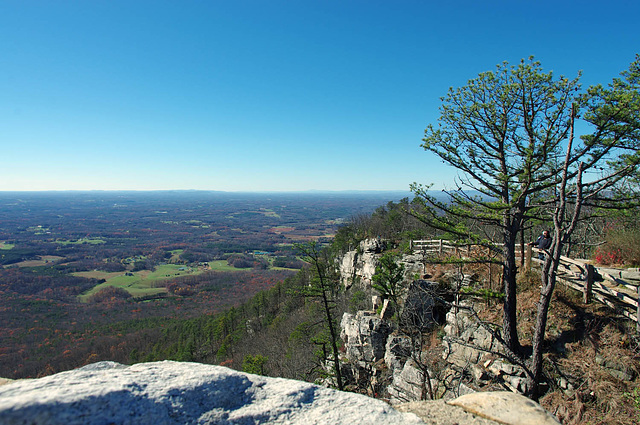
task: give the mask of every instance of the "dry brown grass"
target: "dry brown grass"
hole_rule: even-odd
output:
[[[633,404],[629,396],[635,389],[640,387],[640,352],[633,349],[635,325],[615,317],[612,311],[601,305],[594,303],[587,305],[582,304],[580,294],[562,286],[557,286],[551,305],[546,335],[545,373],[551,382],[551,390],[540,401],[545,408],[556,415],[563,424],[597,424],[628,425],[640,423],[640,411]],[[535,324],[535,305],[540,293],[532,288],[521,293],[519,297],[519,330],[523,336]],[[616,364],[616,369],[625,369],[636,377],[633,381],[621,380],[612,373],[611,364]],[[563,389],[556,385],[562,380],[569,383],[571,387]],[[521,342],[526,345],[530,341],[523,337]]]
[[[549,313],[545,341],[545,374],[550,382],[550,391],[541,398],[540,403],[564,424],[578,425],[587,424],[640,425],[640,338],[635,332],[635,324],[616,316],[612,310],[598,303],[583,304],[581,294],[559,284],[555,290]],[[533,272],[519,276],[518,311],[518,330],[521,344],[525,347],[530,346],[537,313],[537,305],[540,295],[540,282],[538,273]],[[498,324],[502,324],[502,304],[496,301],[490,308],[482,308],[479,314],[483,320]],[[625,369],[636,377],[631,381],[621,380],[607,366],[614,364],[619,369]],[[564,389],[559,387],[560,382],[568,383]]]

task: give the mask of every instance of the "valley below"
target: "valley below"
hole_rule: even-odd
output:
[[[137,360],[136,352],[147,351],[173,322],[222,312],[247,300],[262,290],[270,288],[298,271],[302,264],[294,249],[294,244],[309,241],[329,243],[340,223],[355,215],[369,213],[382,203],[401,197],[400,193],[303,193],[243,194],[219,192],[178,191],[169,192],[0,192],[0,376],[13,379],[43,376],[100,360],[112,360],[127,363]]]

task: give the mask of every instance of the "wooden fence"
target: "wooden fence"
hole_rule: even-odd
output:
[[[557,282],[581,292],[585,303],[595,300],[612,308],[619,314],[636,322],[636,329],[640,334],[640,302],[640,284],[633,284],[597,268],[585,261],[561,256],[557,274]],[[449,241],[440,239],[438,240],[415,240],[410,242],[410,247],[414,253],[427,254],[441,254],[471,257],[472,253],[481,251],[471,245],[457,245]],[[540,251],[536,248],[526,245],[524,250],[525,258],[521,263],[527,270],[534,266],[538,267],[543,264],[543,260],[537,258]],[[521,259],[522,245],[517,245],[515,254]]]
[[[410,241],[410,249],[415,252],[425,253],[454,254],[466,253],[470,254],[472,245],[456,245],[449,241],[440,239],[438,240],[414,240]]]

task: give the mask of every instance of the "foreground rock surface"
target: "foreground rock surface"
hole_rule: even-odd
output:
[[[397,409],[401,411],[414,413],[424,420],[427,425],[493,425],[497,424],[516,425],[559,425],[558,421],[538,404],[521,395],[508,392],[478,392],[471,394],[464,395],[448,402],[442,401],[412,402],[399,405]]]
[[[383,402],[357,394],[341,392],[300,381],[265,377],[243,373],[219,366],[165,361],[124,366],[114,362],[101,362],[78,369],[38,379],[17,381],[0,387],[0,422],[4,425],[31,424],[151,424],[155,425],[174,424],[370,424],[419,424],[423,422],[413,414],[398,412]]]
[[[521,424],[555,425],[555,419],[535,403],[522,396],[505,392],[474,393],[449,401],[424,401],[401,404],[395,410],[385,403],[362,395],[342,392],[299,381],[265,377],[243,373],[219,366],[165,361],[127,366],[112,362],[101,362],[78,369],[38,379],[13,381],[0,387],[0,425],[77,424],[281,424],[423,424],[442,425],[465,424],[472,425]]]

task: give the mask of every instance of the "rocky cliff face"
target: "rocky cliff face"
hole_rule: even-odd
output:
[[[344,359],[348,362],[350,374],[359,385],[366,380],[370,388],[377,388],[386,381],[386,392],[392,404],[425,399],[427,391],[440,398],[451,398],[474,392],[474,388],[484,387],[490,382],[495,386],[524,394],[529,390],[525,373],[523,369],[498,358],[503,349],[488,328],[481,325],[465,307],[447,312],[438,306],[431,295],[438,284],[414,278],[422,272],[421,256],[405,255],[400,260],[405,266],[406,291],[403,297],[404,304],[397,316],[399,323],[388,321],[383,307],[380,317],[372,311],[344,315],[342,321],[342,338],[345,343]],[[341,263],[342,282],[348,285],[354,282],[364,287],[370,286],[377,262],[385,247],[379,240],[366,240],[361,243],[358,250],[347,253]],[[436,323],[442,323],[446,313],[446,324],[441,348],[443,364],[437,374],[428,370],[425,352],[415,334],[426,331]],[[411,328],[412,332],[399,332],[398,325],[404,329]],[[376,296],[371,309],[376,309]],[[471,277],[465,275],[462,284]]]
[[[395,326],[371,312],[360,311],[353,315],[345,312],[341,324],[345,351],[344,358],[355,381],[360,383],[368,379],[371,386],[385,385],[386,394],[392,404],[429,399],[427,381],[430,377],[431,393],[438,398],[449,399],[474,392],[490,383],[495,387],[520,393],[528,392],[526,374],[522,368],[499,358],[497,354],[503,349],[492,333],[474,319],[468,309],[448,312],[441,349],[427,354],[417,336],[400,333]],[[442,361],[437,370],[431,370],[429,365],[435,361],[433,355],[437,351]]]
[[[348,288],[353,285],[364,287],[370,286],[372,282],[372,277],[375,273],[375,269],[380,255],[384,248],[384,244],[381,240],[375,239],[370,239],[361,242],[356,250],[349,251],[343,257],[339,265],[340,274],[343,285]]]
[[[344,357],[345,363],[344,368],[360,388],[367,387],[373,391],[382,390],[391,404],[405,410],[408,402],[414,413],[424,412],[423,419],[431,418],[447,399],[449,404],[464,406],[466,411],[507,424],[557,424],[556,420],[537,404],[518,394],[526,390],[525,372],[519,367],[497,358],[495,354],[502,349],[490,331],[480,325],[466,309],[448,312],[443,341],[442,360],[438,371],[430,370],[434,358],[429,359],[415,335],[411,336],[397,332],[394,326],[372,312],[359,311],[355,314],[344,313],[341,324],[345,350]],[[475,391],[491,381],[494,387],[508,389],[514,392],[477,392]],[[427,422],[432,424],[465,423],[485,423],[474,419],[457,417],[450,423],[447,418],[442,422]],[[424,404],[414,404],[418,401],[431,399],[433,396],[441,401]],[[481,410],[466,409],[471,406],[482,406]]]

